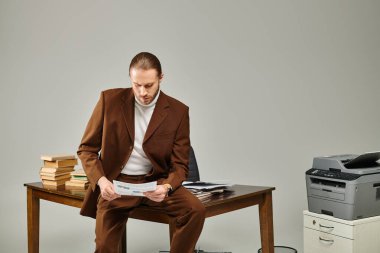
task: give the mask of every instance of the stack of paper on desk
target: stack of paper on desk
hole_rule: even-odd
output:
[[[185,181],[184,183],[183,181],[183,186],[188,189],[204,190],[205,191],[209,190],[222,189],[233,185],[230,185],[232,184],[222,183],[207,182],[199,181],[193,182],[189,181]]]
[[[182,185],[186,188],[202,201],[204,201],[212,199],[218,196],[218,197],[222,195],[222,194],[231,193],[231,190],[227,188],[233,185],[225,183],[205,182],[200,181],[194,182],[185,181]]]

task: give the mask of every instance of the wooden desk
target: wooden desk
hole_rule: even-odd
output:
[[[235,185],[230,188],[234,191],[230,194],[219,197],[203,202],[206,208],[206,217],[210,217],[233,211],[255,205],[259,205],[260,230],[263,253],[274,253],[273,221],[272,200],[272,191],[276,188],[272,187],[246,186],[244,185]],[[40,199],[80,208],[82,205],[85,191],[80,191],[65,190],[64,188],[52,189],[44,188],[41,182],[23,184],[27,187],[27,211],[28,233],[28,253],[38,253],[39,249]],[[145,207],[140,207],[131,212],[130,218],[145,220],[149,221],[169,224],[169,229],[171,235],[172,233],[171,219],[164,213],[160,211]],[[123,237],[122,246],[119,252],[126,253],[126,233]]]

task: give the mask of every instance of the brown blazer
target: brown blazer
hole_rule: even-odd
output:
[[[88,123],[77,153],[90,183],[90,188],[87,190],[80,214],[95,218],[97,202],[100,192],[97,182],[101,176],[105,176],[111,181],[117,177],[127,162],[133,149],[134,137],[134,108],[135,98],[131,88],[120,88],[103,91]],[[190,141],[189,134],[189,108],[180,102],[168,96],[161,91],[143,141],[143,148],[153,167],[146,177],[150,181],[158,180],[160,184],[169,183],[174,189],[178,188],[187,177],[188,169]]]

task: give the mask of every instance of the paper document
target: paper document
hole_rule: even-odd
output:
[[[137,184],[127,183],[119,181],[113,180],[114,187],[116,193],[121,195],[140,196],[144,196],[143,192],[152,191],[156,190],[157,182],[157,181],[146,183]]]

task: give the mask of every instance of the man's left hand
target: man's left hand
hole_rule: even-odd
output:
[[[157,185],[156,189],[157,190],[153,191],[144,192],[145,197],[146,197],[151,200],[157,202],[162,202],[167,195],[169,191],[169,188],[164,185]]]

